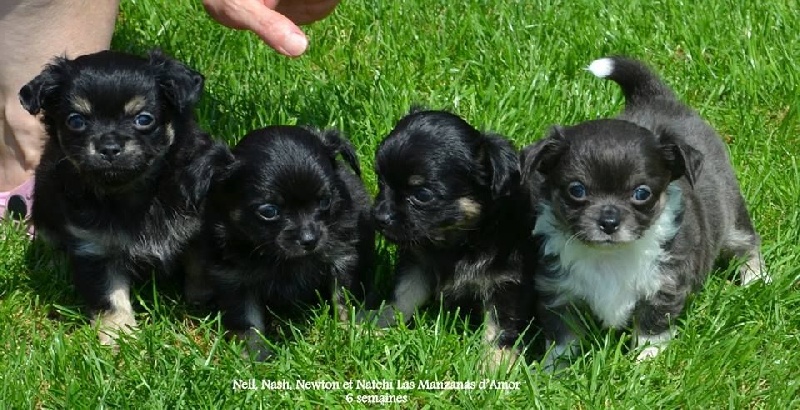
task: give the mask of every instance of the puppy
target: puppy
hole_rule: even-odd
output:
[[[407,322],[415,310],[433,298],[441,298],[447,306],[476,307],[485,325],[485,340],[493,347],[494,361],[501,359],[529,323],[531,310],[525,290],[526,283],[530,283],[523,275],[522,265],[527,233],[520,221],[524,216],[526,197],[521,191],[518,153],[509,141],[500,136],[480,132],[462,119],[448,112],[414,110],[402,119],[380,145],[376,154],[376,170],[380,186],[373,214],[377,229],[389,241],[397,245],[394,292],[388,307],[376,318],[379,326],[392,325],[398,312]]]
[[[670,89],[643,64],[620,56],[595,60],[588,68],[594,75],[618,82],[626,98],[625,110],[617,118],[589,121],[570,127],[555,127],[547,138],[523,150],[524,181],[540,199],[534,233],[541,245],[536,285],[541,303],[539,314],[549,344],[556,344],[544,362],[549,369],[559,365],[555,359],[570,354],[581,331],[568,306],[573,303],[587,307],[605,328],[633,327],[635,347],[642,347],[638,361],[657,355],[673,336],[672,323],[682,311],[688,296],[702,286],[717,257],[744,259],[740,272],[743,284],[764,276],[759,238],[750,219],[724,145],[713,129],[695,112],[680,102]]]
[[[318,302],[320,297],[331,300],[340,320],[347,321],[346,295],[362,296],[362,279],[369,278],[374,260],[374,232],[370,211],[370,199],[360,178],[360,166],[353,146],[335,130],[320,131],[296,126],[272,126],[251,132],[232,150],[236,160],[214,183],[211,189],[209,215],[204,232],[203,250],[198,253],[216,294],[218,305],[223,312],[223,323],[229,331],[245,339],[251,353],[261,360],[270,355],[259,334],[267,329],[268,311],[279,314],[295,314],[299,306]]]
[[[20,102],[32,114],[40,113],[48,136],[36,175],[32,218],[37,234],[65,251],[69,257],[75,287],[87,303],[103,344],[112,344],[119,333],[134,328],[135,322],[129,292],[133,280],[151,276],[152,271],[165,274],[175,270],[188,241],[200,230],[205,195],[216,163],[223,165],[230,154],[225,147],[215,143],[196,126],[192,110],[203,89],[203,76],[157,51],[144,58],[111,51],[104,51],[73,59],[57,58],[19,91]]]

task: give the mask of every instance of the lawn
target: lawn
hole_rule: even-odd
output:
[[[156,45],[205,74],[207,88],[197,113],[203,127],[218,138],[233,143],[251,129],[270,124],[309,124],[343,129],[358,148],[368,188],[375,192],[373,161],[375,146],[413,102],[455,111],[480,128],[508,135],[519,148],[541,137],[550,124],[566,124],[616,114],[623,100],[615,84],[596,79],[583,69],[596,57],[620,53],[644,59],[719,131],[727,143],[751,213],[763,240],[763,249],[774,283],[744,288],[731,284],[732,272],[715,272],[678,322],[679,336],[657,359],[638,365],[627,349],[628,335],[600,332],[586,344],[585,354],[558,378],[542,372],[535,360],[497,373],[480,373],[481,333],[465,328],[462,319],[433,307],[417,317],[412,326],[383,331],[337,324],[323,307],[306,320],[283,324],[272,338],[278,355],[262,364],[240,358],[240,347],[224,340],[218,317],[188,308],[175,289],[145,284],[136,289],[138,330],[136,338],[122,339],[118,353],[100,346],[71,284],[62,257],[27,241],[19,230],[0,223],[0,318],[0,408],[230,408],[275,407],[323,408],[348,406],[346,399],[368,394],[405,396],[404,407],[515,408],[800,408],[800,214],[797,204],[800,193],[800,25],[798,1],[747,2],[725,1],[477,1],[459,2],[439,0],[345,1],[331,17],[308,28],[312,47],[302,59],[282,58],[251,35],[222,28],[205,15],[198,1],[123,0],[112,48],[141,54]],[[385,285],[393,250],[381,244],[381,276]],[[438,390],[423,381],[462,382],[458,389]],[[359,381],[387,382],[391,385],[359,386]]]

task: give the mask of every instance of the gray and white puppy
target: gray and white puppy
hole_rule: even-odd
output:
[[[554,127],[548,137],[523,150],[523,178],[538,198],[537,217],[533,233],[540,244],[536,283],[540,304],[537,314],[552,350],[544,361],[551,370],[559,357],[571,353],[581,332],[570,305],[587,307],[604,327],[619,328],[633,327],[635,347],[646,347],[638,354],[638,361],[657,355],[673,336],[671,325],[684,308],[687,297],[701,287],[717,259],[741,258],[746,262],[739,268],[743,284],[765,276],[759,247],[760,239],[751,222],[725,147],[718,135],[698,114],[677,99],[673,92],[641,62],[619,56],[595,60],[588,68],[597,77],[610,79],[620,84],[626,99],[625,109],[617,118],[594,120],[567,127]]]

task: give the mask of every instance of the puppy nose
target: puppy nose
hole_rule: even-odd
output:
[[[619,229],[620,219],[620,213],[618,208],[613,206],[606,206],[601,209],[599,221],[599,225],[602,231],[607,234],[611,234],[615,232]]]
[[[306,228],[301,231],[298,240],[298,244],[306,250],[310,250],[314,248],[317,244],[319,240],[319,236],[316,229]]]
[[[377,223],[382,226],[387,226],[391,225],[393,221],[393,217],[391,213],[387,212],[375,212],[374,217]]]
[[[108,139],[105,139],[95,144],[95,148],[98,153],[105,159],[110,161],[112,160],[121,153],[122,149],[121,145],[117,141]]]
[[[374,209],[373,214],[374,218],[378,225],[385,227],[391,225],[394,220],[394,216],[387,201],[380,201]]]

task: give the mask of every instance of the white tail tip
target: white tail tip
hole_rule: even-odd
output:
[[[609,58],[602,58],[594,61],[588,66],[588,70],[597,77],[601,78],[605,78],[609,76],[613,72],[614,64],[613,59]]]

